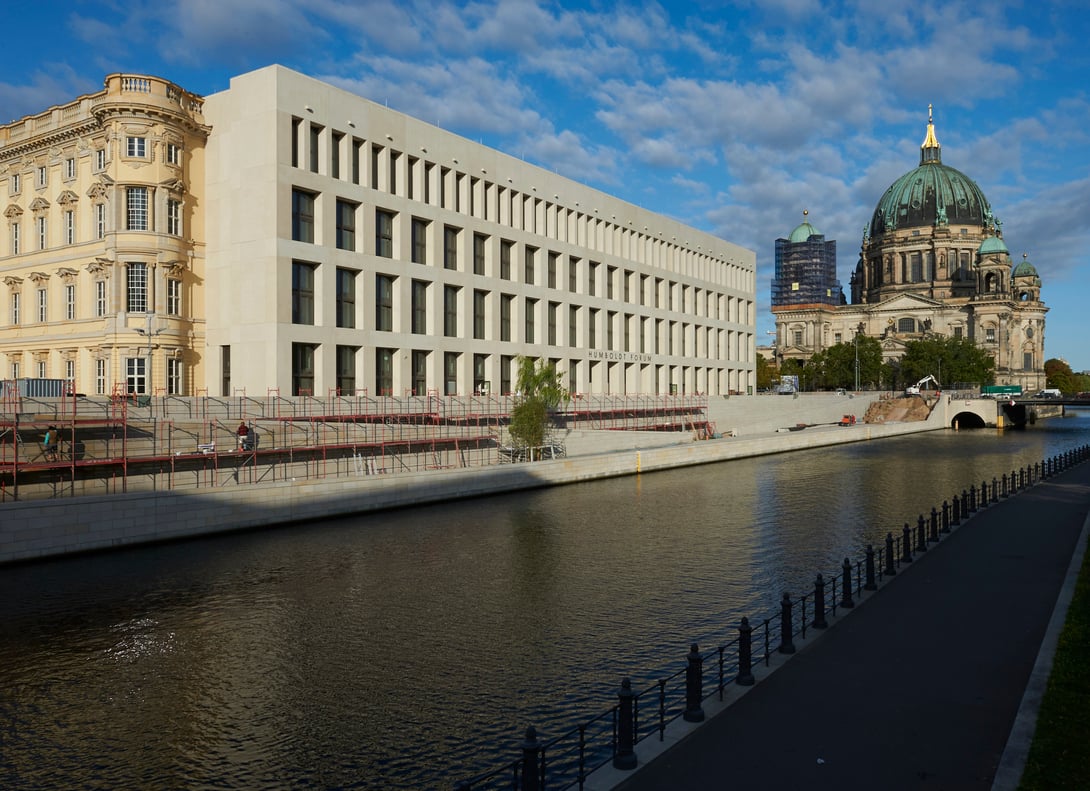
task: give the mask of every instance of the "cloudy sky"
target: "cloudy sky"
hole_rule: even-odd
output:
[[[118,71],[155,74],[204,95],[225,89],[231,76],[275,62],[293,68],[757,251],[758,343],[774,325],[769,309],[775,238],[787,236],[808,208],[810,221],[839,247],[839,276],[846,287],[857,258],[864,225],[889,184],[916,165],[931,103],[945,162],[978,182],[1003,224],[1005,240],[1015,260],[1025,252],[1043,277],[1047,316],[1046,355],[1065,358],[1077,370],[1090,369],[1087,315],[1090,299],[1090,21],[1081,0],[941,2],[792,0],[670,3],[402,0],[182,0],[176,4],[138,0],[42,0],[21,5],[5,40],[6,64],[0,75],[0,119],[11,120],[101,88],[104,75]]]

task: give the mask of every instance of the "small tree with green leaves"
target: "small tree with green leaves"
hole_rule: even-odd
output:
[[[510,416],[509,433],[514,443],[519,447],[530,449],[542,447],[552,414],[561,404],[568,402],[569,394],[562,384],[562,373],[557,371],[554,366],[533,358],[521,356],[517,358],[516,394],[515,403]]]

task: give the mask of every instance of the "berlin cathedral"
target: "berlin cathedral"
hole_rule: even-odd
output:
[[[772,308],[776,323],[776,358],[806,360],[833,344],[852,341],[857,333],[878,338],[887,362],[903,357],[906,342],[942,335],[970,339],[994,356],[996,383],[1021,385],[1024,391],[1034,392],[1045,386],[1044,357],[1045,305],[1041,301],[1041,279],[1025,255],[1014,264],[1004,240],[1001,225],[979,186],[962,172],[943,164],[932,117],[929,117],[918,166],[893,182],[878,203],[863,236],[858,263],[850,278],[850,304],[845,302],[838,282],[815,296],[803,281],[821,277],[823,284],[829,281],[829,260],[821,261],[821,252],[836,242],[826,243],[809,222],[804,221],[787,240],[777,240]]]

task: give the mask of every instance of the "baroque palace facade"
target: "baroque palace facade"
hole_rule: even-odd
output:
[[[1002,226],[976,182],[944,163],[930,116],[918,166],[898,179],[881,198],[865,231],[858,263],[851,278],[851,304],[838,307],[827,304],[797,304],[774,306],[777,358],[805,360],[834,344],[851,341],[858,335],[879,338],[885,361],[895,361],[904,355],[906,342],[942,335],[970,339],[994,357],[997,384],[1018,384],[1030,392],[1044,387],[1044,344],[1046,307],[1041,300],[1041,280],[1034,266],[1024,257],[1014,265],[1002,234]]]
[[[751,392],[755,374],[755,253],[280,66],[272,66],[233,78],[228,90],[203,98],[153,76],[110,75],[102,91],[0,127],[0,193],[6,197],[7,246],[0,241],[0,270],[9,312],[0,323],[0,376],[72,379],[80,392],[235,395],[361,393],[381,394],[511,392],[517,355],[552,361],[574,393]]]

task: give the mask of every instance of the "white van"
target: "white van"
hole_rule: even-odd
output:
[[[1061,398],[1062,396],[1061,391],[1056,388],[1048,388],[1041,390],[1035,394],[1034,398]]]

